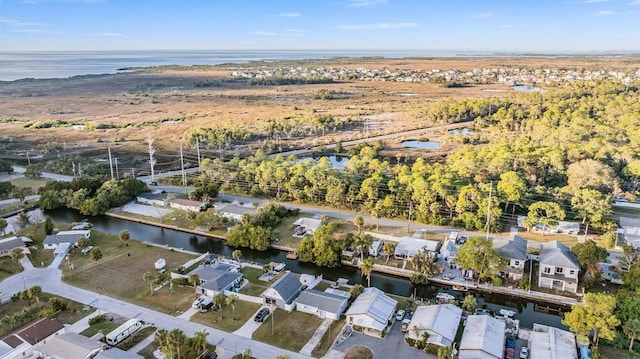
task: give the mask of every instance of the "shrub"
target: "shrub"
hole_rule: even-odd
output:
[[[89,319],[88,323],[89,325],[93,325],[106,321],[106,316],[105,314],[101,314],[101,315],[96,316]]]

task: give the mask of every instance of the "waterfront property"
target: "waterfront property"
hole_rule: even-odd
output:
[[[50,249],[55,250],[58,246],[63,245],[71,246],[72,247],[76,245],[78,241],[82,238],[90,238],[90,230],[78,230],[76,231],[63,231],[56,233],[58,234],[47,235],[44,240],[43,244],[45,249]]]
[[[49,358],[53,357],[57,358],[74,359],[83,359],[95,357],[98,353],[106,348],[106,344],[99,341],[90,339],[79,334],[71,332],[57,335],[52,337],[43,344],[37,347],[36,350],[42,357]]]
[[[143,359],[144,357],[130,351],[125,351],[120,349],[116,347],[113,347],[99,353],[94,359]]]
[[[26,250],[26,244],[21,237],[12,236],[4,239],[0,239],[0,257],[11,255],[10,254],[11,251],[16,248],[21,248],[23,252]]]
[[[142,204],[151,205],[160,207],[164,207],[168,206],[168,194],[165,192],[145,192],[140,194],[136,197],[136,201]]]
[[[619,224],[621,228],[617,229],[617,234],[618,236],[622,235],[626,243],[630,245],[635,249],[640,248],[640,220],[636,218],[624,217],[619,217]]]
[[[538,282],[540,287],[548,288],[572,292],[576,293],[578,288],[578,276],[580,268],[579,264],[575,256],[570,250],[570,248],[559,242],[555,241],[541,244],[539,274]]]
[[[405,237],[398,238],[398,243],[395,250],[394,257],[397,259],[410,259],[423,250],[432,255],[436,254],[440,246],[440,242],[431,240],[425,240],[413,237]]]
[[[442,346],[451,346],[454,342],[462,314],[462,309],[452,304],[437,305],[421,306],[416,308],[415,312],[408,325],[406,338],[417,340],[422,340],[424,333],[428,334],[427,343]]]
[[[296,306],[292,304],[302,290],[302,284],[295,274],[289,271],[278,280],[262,294],[265,305],[274,305],[279,308],[290,311]]]
[[[225,264],[218,263],[214,266],[202,265],[196,268],[191,274],[197,274],[200,282],[196,287],[196,292],[202,294],[213,297],[217,294],[232,290],[235,287],[239,286],[243,280],[243,275],[237,272],[236,267]]]
[[[169,200],[169,207],[186,211],[198,212],[204,209],[202,202],[184,199],[178,198],[174,198]]]
[[[391,323],[393,323],[397,301],[389,297],[382,291],[374,287],[368,287],[357,297],[345,314],[347,318],[347,323],[351,325],[356,330],[368,335],[376,337],[382,337]]]
[[[503,322],[488,315],[470,315],[467,318],[459,348],[458,355],[458,359],[502,359],[506,342],[505,334],[506,324]]]
[[[296,230],[296,234],[300,233],[303,237],[306,234],[313,235],[316,231],[322,224],[322,222],[320,219],[312,218],[300,218],[293,223],[294,226],[298,226],[299,230]]]
[[[250,207],[237,205],[233,203],[222,203],[214,205],[214,209],[220,217],[224,217],[236,221],[240,221],[245,214],[251,215],[255,215],[257,211],[255,207],[253,206]]]
[[[530,332],[528,341],[529,353],[530,358],[551,358],[574,359],[578,358],[575,335],[573,333],[556,328],[534,323],[533,327],[533,331]]]
[[[307,289],[301,293],[296,302],[296,308],[298,311],[316,315],[322,319],[326,318],[336,320],[338,320],[347,307],[349,296],[343,296],[328,292],[327,291],[323,292],[312,289]]]
[[[45,342],[51,337],[64,332],[65,328],[61,323],[54,319],[45,318],[41,318],[33,321],[0,339],[0,358],[7,359],[30,358],[33,354],[33,346],[41,342]]]
[[[614,269],[619,265],[619,263],[624,254],[613,252],[609,252],[607,258],[605,262],[599,262],[598,265],[600,267],[602,278],[614,284],[623,284],[620,273]]]
[[[502,269],[508,279],[516,281],[522,279],[524,272],[524,268],[527,257],[527,240],[515,234],[510,240],[493,240],[493,247],[500,255],[502,257],[508,260],[508,264]]]

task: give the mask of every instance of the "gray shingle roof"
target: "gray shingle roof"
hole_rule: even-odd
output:
[[[302,288],[302,284],[298,278],[292,272],[288,272],[273,285],[272,287],[284,300],[288,305],[292,302],[296,295]]]
[[[574,254],[570,250],[570,248],[557,241],[552,242],[544,243],[543,242],[540,253],[540,263],[557,267],[580,269],[579,264]]]
[[[47,235],[44,241],[44,244],[54,244],[69,243],[74,244],[83,236],[80,234],[56,234],[54,235]]]
[[[307,289],[301,293],[296,302],[302,304],[315,307],[326,312],[337,313],[348,298],[342,297],[337,295],[319,291],[312,289]]]
[[[518,235],[514,235],[514,237],[510,240],[494,240],[493,245],[494,249],[503,257],[511,259],[522,260],[527,260],[527,241]]]
[[[0,239],[0,252],[5,251],[11,250],[15,248],[20,248],[25,247],[25,244],[20,238],[16,237],[10,237],[8,238]]]
[[[224,290],[232,283],[242,276],[240,273],[228,271],[231,266],[222,265],[217,267],[205,266],[200,266],[193,272],[198,275],[199,279],[205,282],[199,286],[203,288],[218,292]]]
[[[116,347],[109,349],[105,351],[100,352],[94,359],[143,359],[144,357],[132,352],[122,350]]]

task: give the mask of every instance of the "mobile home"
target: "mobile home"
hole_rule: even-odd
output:
[[[114,346],[121,342],[127,338],[132,334],[138,330],[144,325],[143,321],[136,319],[131,319],[126,322],[106,335],[105,339],[106,339],[107,344]]]

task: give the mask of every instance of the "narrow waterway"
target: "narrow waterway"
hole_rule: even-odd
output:
[[[88,217],[90,222],[94,224],[94,230],[117,235],[123,230],[127,230],[130,234],[132,239],[151,242],[201,253],[210,252],[230,257],[234,248],[228,247],[224,241],[198,236],[176,231],[104,216]],[[362,277],[357,269],[350,267],[326,268],[307,263],[286,259],[284,252],[273,250],[262,252],[242,248],[243,260],[261,263],[278,262],[286,262],[286,268],[294,272],[318,275],[322,274],[325,279],[334,280],[341,278],[347,278],[351,284],[360,283],[366,286],[366,278]],[[522,327],[531,328],[534,322],[566,329],[561,323],[562,318],[558,315],[542,312],[547,306],[541,306],[516,297],[478,293],[478,306],[496,311],[502,308],[516,310],[519,314],[515,317],[520,320]],[[415,285],[403,278],[374,273],[371,277],[371,285],[376,287],[386,292],[402,296],[409,296],[413,294],[417,297],[424,298],[433,298],[437,292],[444,291],[457,294],[451,290],[433,285]],[[87,217],[72,210],[57,210],[46,212],[55,221],[65,223],[78,222]],[[551,306],[551,313],[555,313],[556,306]]]

